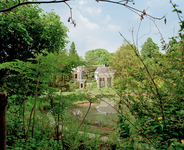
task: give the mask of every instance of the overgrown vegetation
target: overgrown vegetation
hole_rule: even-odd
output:
[[[77,83],[70,83],[72,69],[85,63],[80,61],[73,42],[71,46],[71,50],[69,55],[62,50],[67,42],[67,28],[59,21],[59,17],[54,12],[40,15],[41,9],[36,5],[17,7],[14,11],[0,14],[1,24],[1,42],[0,59],[1,63],[0,68],[1,73],[0,84],[1,82],[0,91],[7,91],[9,97],[7,109],[7,149],[51,149],[91,149],[95,150],[102,149],[157,149],[182,150],[184,147],[184,86],[183,82],[184,76],[184,37],[183,33],[184,25],[184,21],[180,18],[181,11],[177,9],[177,5],[172,4],[174,8],[174,12],[178,13],[180,21],[181,28],[177,36],[171,38],[167,45],[162,38],[163,50],[167,51],[165,54],[159,53],[156,45],[149,37],[146,43],[142,46],[141,55],[137,50],[136,46],[131,44],[124,38],[125,42],[115,54],[110,59],[110,54],[108,54],[108,60],[101,60],[95,57],[95,63],[99,64],[101,61],[108,65],[110,61],[110,66],[115,72],[115,77],[113,88],[96,90],[96,82],[82,90],[76,90]],[[93,118],[92,114],[94,113],[91,104],[95,102],[99,103],[101,101],[109,103],[108,99],[116,103],[113,107],[117,112],[119,120],[117,123],[118,134],[115,130],[111,135],[104,143],[100,136],[89,137],[89,131],[99,135],[99,132],[91,131],[89,125],[98,117],[101,122],[100,127],[107,126],[106,124],[102,124],[103,119],[102,114],[98,114]],[[88,109],[83,110],[84,114],[78,118],[72,115],[71,108],[76,108],[73,102],[87,101],[89,105]],[[9,0],[10,3],[0,2],[2,8],[15,2],[13,0]],[[88,64],[89,71],[92,64]],[[91,82],[91,73],[88,78]]]
[[[120,113],[119,118],[120,137],[124,140],[123,148],[126,149],[175,149],[179,150],[184,148],[184,135],[183,126],[184,116],[183,118],[184,107],[183,98],[184,100],[183,82],[184,74],[183,70],[184,60],[184,37],[180,32],[183,31],[183,27],[182,27],[177,36],[171,38],[169,44],[165,44],[162,40],[163,45],[163,49],[166,50],[166,54],[159,53],[157,47],[153,48],[154,44],[150,43],[146,43],[143,47],[142,53],[144,53],[143,57],[139,54],[135,46],[131,45],[127,40],[127,42],[132,48],[134,52],[139,59],[139,63],[133,65],[139,67],[139,69],[136,69],[130,66],[127,66],[125,62],[124,64],[128,69],[128,77],[119,77],[115,82],[114,88],[116,89],[118,94],[120,98],[119,103],[119,107],[121,111],[125,105],[128,110],[128,113]],[[175,9],[178,13],[182,13],[180,11]],[[152,51],[149,50],[150,46]],[[183,25],[184,21],[181,22]]]

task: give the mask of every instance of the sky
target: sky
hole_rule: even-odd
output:
[[[72,24],[67,21],[70,16],[70,10],[67,5],[63,3],[51,4],[40,4],[40,6],[45,12],[49,12],[53,9],[54,12],[59,15],[61,19],[60,19],[69,30],[68,39],[71,42],[65,48],[69,49],[72,41],[74,41],[77,51],[80,56],[84,57],[86,52],[90,50],[101,48],[105,49],[112,53],[116,52],[123,43],[123,39],[120,35],[119,32],[129,41],[132,43],[138,43],[138,49],[141,50],[141,45],[146,41],[148,37],[151,37],[156,44],[161,48],[161,44],[160,42],[161,36],[159,33],[157,28],[158,27],[165,41],[168,42],[170,37],[178,35],[179,25],[179,20],[176,13],[172,12],[173,8],[169,1],[171,0],[135,0],[135,4],[129,3],[129,5],[137,9],[142,10],[146,10],[146,13],[155,17],[162,18],[165,14],[167,21],[166,25],[163,20],[154,20],[157,26],[146,16],[141,22],[140,16],[133,12],[123,6],[106,2],[98,2],[94,0],[73,0],[68,2],[68,3],[72,9],[72,16],[76,23],[76,27]],[[173,0],[173,2],[180,6],[178,8],[184,12],[184,0]]]

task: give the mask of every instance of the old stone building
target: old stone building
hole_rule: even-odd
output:
[[[108,68],[110,67],[105,67],[105,65],[95,65],[93,66],[97,68],[94,73],[94,77],[96,80],[97,84],[97,88],[103,88],[103,87],[107,88],[109,86],[111,87],[113,84],[113,80],[114,76],[112,75],[114,75],[113,71]],[[77,68],[73,69],[72,76],[73,79],[77,80],[77,81],[79,85],[78,87],[80,88],[84,88],[86,85],[86,79],[85,72],[88,70],[84,68],[86,67],[84,66],[78,66]]]
[[[98,67],[94,73],[95,73],[95,77],[97,82],[97,88],[103,88],[103,87],[107,88],[109,86],[110,88],[113,84],[113,79],[114,75],[113,77],[114,74],[112,70],[111,71],[109,67]]]

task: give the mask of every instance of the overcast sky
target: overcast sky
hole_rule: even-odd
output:
[[[41,4],[40,7],[46,12],[50,12],[52,8],[61,18],[61,22],[64,22],[65,26],[67,26],[70,31],[68,34],[70,43],[66,46],[68,50],[72,41],[75,43],[77,51],[79,55],[84,57],[86,51],[94,49],[101,48],[108,50],[110,52],[114,52],[123,44],[123,39],[118,32],[121,32],[125,38],[131,42],[133,42],[132,34],[131,32],[133,28],[134,34],[134,41],[139,38],[138,43],[139,49],[141,49],[141,45],[145,42],[148,37],[152,38],[154,42],[161,46],[160,41],[160,36],[157,29],[154,24],[150,19],[146,18],[142,21],[138,35],[137,39],[137,32],[140,21],[140,17],[136,14],[123,6],[115,4],[104,2],[97,2],[94,0],[74,0],[67,3],[72,7],[73,18],[76,22],[76,27],[75,27],[67,21],[70,15],[70,11],[66,4],[62,3],[52,4]],[[166,15],[167,22],[165,26],[164,21],[165,20],[155,21],[160,30],[165,40],[168,41],[168,37],[176,36],[179,29],[178,18],[176,13],[172,12],[173,9],[171,4],[168,2],[171,0],[135,0],[135,6],[131,2],[129,5],[134,7],[140,10],[146,10],[146,13],[151,15],[155,17],[161,17]],[[184,12],[184,0],[173,0],[173,2],[179,5],[179,9]]]

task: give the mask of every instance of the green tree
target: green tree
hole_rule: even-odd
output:
[[[84,77],[85,76],[84,78],[89,79],[87,80],[91,82],[91,81],[94,76],[94,73],[97,68],[97,67],[94,66],[95,62],[94,57],[90,57],[88,60],[88,62],[86,62],[85,67]]]
[[[112,54],[107,51],[108,50],[102,49],[98,48],[100,49],[91,50],[86,52],[85,55],[85,59],[88,63],[90,59],[91,62],[92,58],[94,63],[93,65],[104,65],[109,66],[109,60],[112,55]]]
[[[79,56],[79,60],[81,61],[85,61],[83,57],[81,56]]]
[[[70,46],[69,52],[69,56],[72,56],[78,60],[79,60],[79,57],[75,46],[75,42],[74,44],[73,40]]]
[[[11,12],[1,13],[0,16],[0,34],[1,32],[0,39],[0,63],[14,61],[12,60],[18,59],[26,62],[28,58],[34,58],[39,55],[47,54],[49,52],[59,52],[59,50],[64,48],[67,42],[67,34],[68,30],[60,20],[60,17],[53,12],[48,13],[44,14],[41,8],[38,7],[38,5],[23,5],[25,6],[18,7]],[[5,70],[0,70],[0,80],[6,72]],[[1,7],[5,6],[7,3],[0,3]],[[14,3],[14,0],[9,0],[9,4]]]
[[[129,71],[129,69],[136,69],[138,66],[138,62],[139,62],[137,57],[136,56],[134,51],[131,46],[127,44],[124,42],[121,47],[117,50],[111,58],[109,62],[110,64],[110,68],[112,68],[115,74],[115,77],[128,77]]]
[[[11,114],[10,112],[15,112],[17,113],[11,116],[7,122],[7,130],[8,128],[7,136],[12,136],[8,140],[7,145],[11,150],[15,139],[24,139],[25,137],[28,139],[30,135],[28,134],[31,132],[33,137],[36,139],[38,136],[33,136],[34,123],[36,105],[37,99],[37,95],[44,94],[46,90],[49,94],[47,99],[44,103],[48,104],[50,99],[51,106],[48,105],[49,109],[53,108],[54,99],[53,92],[56,91],[55,88],[60,89],[62,91],[68,87],[68,81],[71,74],[72,69],[78,67],[76,66],[81,65],[70,56],[68,56],[65,54],[56,54],[50,53],[46,56],[39,56],[35,59],[37,63],[19,61],[19,60],[15,61],[7,62],[0,64],[0,70],[8,68],[9,70],[13,70],[15,72],[8,72],[5,77],[3,86],[0,87],[0,90],[6,90],[9,96],[9,100],[7,112]],[[35,95],[35,100],[34,105],[32,108],[29,121],[26,121],[23,119],[23,125],[21,119],[26,117],[24,111],[25,113],[25,106],[27,111],[26,101],[34,95]],[[33,120],[32,131],[28,129],[31,129],[31,120]],[[16,122],[10,123],[13,118],[13,121],[16,117]],[[23,107],[23,115],[22,112],[22,105]],[[33,111],[33,117],[31,116]],[[28,94],[31,92],[33,94]],[[19,124],[18,126],[15,124]],[[35,123],[35,127],[37,126]],[[45,134],[42,135],[45,136]],[[26,133],[27,130],[27,135]]]
[[[90,50],[85,53],[85,57],[86,63],[87,63],[85,67],[86,71],[85,70],[85,75],[88,80],[91,80],[94,76],[94,72],[97,68],[97,67],[93,65],[104,65],[109,66],[109,59],[111,56],[111,52],[110,54],[107,50],[103,49],[96,49],[94,50]]]
[[[36,54],[43,53],[46,51],[51,52],[58,52],[60,48],[64,48],[68,41],[66,40],[67,36],[68,29],[64,26],[62,22],[60,22],[60,17],[53,12],[47,13],[46,14],[42,13],[42,9],[38,7],[38,5],[25,5],[15,9],[11,12],[1,13],[0,16],[0,30],[1,34],[0,39],[0,47],[1,45],[0,54],[0,63],[5,62],[11,61],[17,59],[25,61],[29,58],[35,58]],[[10,0],[9,3],[13,3],[13,0]]]
[[[153,42],[152,38],[149,37],[145,43],[140,47],[142,47],[141,51],[141,55],[142,54],[144,58],[149,57],[150,58],[155,57],[158,53],[159,55],[159,47]]]
[[[69,55],[73,55],[77,53],[75,46],[75,44],[72,40],[71,46],[70,44]]]
[[[73,68],[77,68],[77,66],[79,66],[84,65],[83,61],[79,61],[75,59],[73,59],[73,56],[69,56],[65,54],[54,55],[49,54],[50,58],[49,57],[45,57],[50,59],[49,61],[48,59],[49,64],[53,59],[52,66],[54,66],[59,70],[57,70],[51,74],[50,72],[50,74],[52,77],[49,84],[51,87],[58,88],[62,91],[68,91],[70,88],[70,81],[72,77],[72,75],[71,73]],[[46,58],[45,61],[46,64],[47,62]]]

